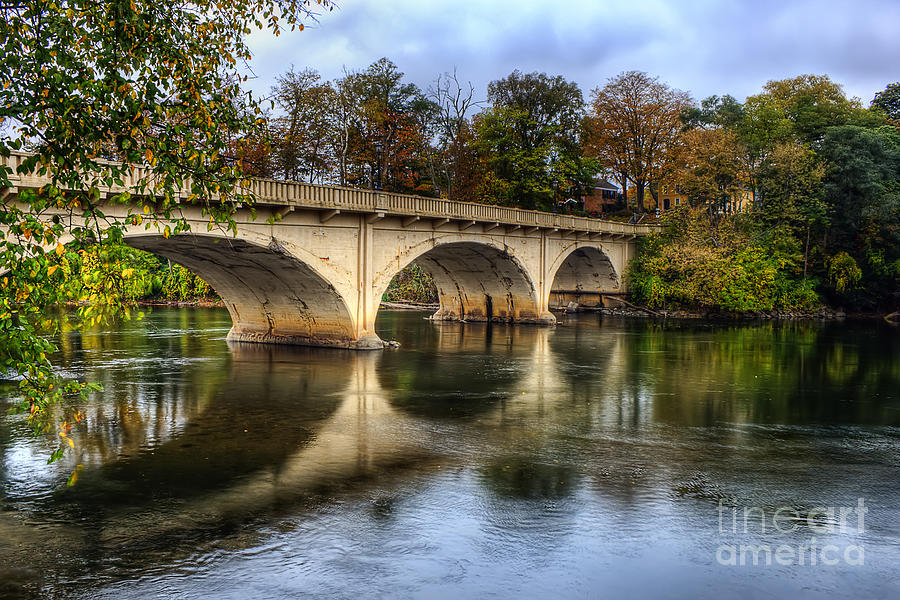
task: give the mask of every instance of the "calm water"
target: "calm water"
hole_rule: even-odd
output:
[[[43,465],[52,447],[48,440],[30,438],[20,417],[0,419],[0,595],[88,598],[187,597],[362,598],[698,598],[702,597],[883,598],[900,596],[900,329],[878,324],[658,324],[581,315],[554,329],[425,322],[424,313],[382,312],[379,334],[402,343],[401,349],[372,353],[227,344],[224,339],[231,321],[223,310],[156,310],[141,322],[62,339],[66,372],[104,382],[105,389],[86,406],[87,425],[77,432],[77,454],[63,464]],[[79,482],[67,490],[64,481],[76,464],[83,465]],[[15,390],[8,381],[0,387],[0,405]],[[739,548],[757,546],[758,565]],[[778,532],[770,519],[781,509]]]

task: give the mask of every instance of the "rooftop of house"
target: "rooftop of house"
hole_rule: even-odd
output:
[[[613,191],[618,192],[619,190],[618,186],[612,183],[605,179],[598,178],[594,180],[594,189],[609,191]]]

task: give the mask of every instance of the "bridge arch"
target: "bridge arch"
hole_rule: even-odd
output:
[[[566,252],[562,253],[551,266],[548,279],[552,282],[548,290],[547,306],[565,306],[570,302],[591,306],[602,305],[602,295],[622,292],[621,280],[612,260],[601,245],[579,244]]]
[[[302,260],[275,239],[257,235],[234,238],[220,234],[180,234],[166,238],[158,234],[141,231],[133,234],[126,233],[125,242],[130,246],[165,257],[189,269],[210,283],[225,303],[234,322],[227,338],[234,341],[278,343],[358,348],[381,347],[381,340],[359,339],[355,321],[344,299],[327,277],[312,266],[315,262]]]
[[[525,264],[505,245],[489,237],[467,239],[460,236],[448,236],[444,238],[434,238],[406,249],[376,279],[374,289],[376,299],[381,297],[394,275],[410,264],[415,263],[431,275],[437,288],[440,307],[432,317],[436,320],[452,320],[547,323],[548,315],[542,315],[537,289],[533,278]]]

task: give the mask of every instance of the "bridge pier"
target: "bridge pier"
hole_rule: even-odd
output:
[[[429,319],[435,321],[487,322],[546,325],[554,325],[557,321],[555,315],[548,311],[532,316],[527,315],[515,317],[497,316],[492,313],[490,305],[486,303],[481,307],[471,305],[468,311],[457,311],[452,308],[448,309],[442,306]]]
[[[356,339],[333,337],[327,332],[306,332],[294,333],[288,328],[277,331],[263,331],[248,329],[245,324],[235,324],[226,336],[226,340],[230,342],[240,342],[266,344],[313,346],[359,350],[376,350],[384,348],[384,343],[377,334],[366,334]]]

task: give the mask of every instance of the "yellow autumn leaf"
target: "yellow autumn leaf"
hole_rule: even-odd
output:
[[[55,249],[55,253],[59,256],[60,256],[65,253],[65,248],[63,244],[59,243]]]
[[[54,272],[58,269],[58,265],[51,265],[53,266],[49,266],[47,272],[48,276],[53,275]]]
[[[148,163],[152,163],[154,158],[154,155],[151,149],[147,149],[145,153],[145,158]]]

